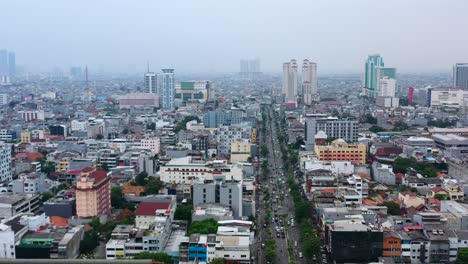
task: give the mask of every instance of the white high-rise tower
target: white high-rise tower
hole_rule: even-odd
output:
[[[285,102],[290,103],[297,103],[297,87],[298,83],[297,74],[297,65],[296,60],[292,59],[289,63],[284,63],[283,66],[283,83],[282,92],[285,97]]]
[[[303,61],[302,70],[302,93],[303,103],[306,105],[311,105],[313,101],[317,99],[317,64],[312,62],[308,62],[310,61],[306,59]]]

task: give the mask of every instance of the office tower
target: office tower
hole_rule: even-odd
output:
[[[304,105],[311,105],[314,100],[316,100],[317,96],[317,64],[312,62],[308,62],[310,61],[306,59],[303,61],[302,70],[302,97]]]
[[[285,102],[288,103],[292,103],[296,104],[297,102],[297,65],[296,60],[292,59],[289,63],[283,63],[283,83],[282,92],[285,97]]]
[[[13,176],[12,174],[11,153],[12,150],[11,145],[6,143],[0,142],[0,178],[1,182],[4,182],[11,181]]]
[[[149,93],[153,93],[156,92],[156,75],[154,72],[150,72],[148,71],[144,76],[144,83],[145,91]]]
[[[414,96],[414,87],[409,87],[408,94],[408,104],[411,105],[413,104]]]
[[[328,138],[343,139],[347,141],[352,143],[357,142],[358,138],[358,121],[351,119],[340,119],[336,117],[329,117],[323,114],[306,114],[305,121],[305,138],[306,146],[309,150],[315,143],[315,135],[320,131],[324,131]]]
[[[215,85],[213,81],[208,81],[207,84],[208,95],[208,99],[211,100],[215,99]]]
[[[260,61],[257,57],[256,59],[250,60],[249,63],[249,72],[253,73],[257,73],[261,72],[260,67]]]
[[[468,88],[468,63],[456,63],[453,68],[453,82],[454,87],[461,88]]]
[[[162,73],[160,75],[159,92],[161,100],[161,105],[162,109],[165,109],[170,110],[174,109],[174,102],[175,88],[174,73],[174,69],[162,69]]]
[[[241,74],[246,73],[250,72],[249,71],[249,60],[242,59],[241,61],[240,59],[240,72]]]
[[[395,97],[396,89],[396,68],[390,68],[380,67],[376,69],[377,86],[376,89],[376,96],[393,97]]]
[[[383,58],[378,54],[374,54],[376,55],[369,55],[366,62],[365,67],[364,85],[363,90],[363,94],[366,96],[375,98],[377,95],[377,87],[378,83],[377,74],[377,68],[382,67],[384,67],[384,63]]]
[[[4,76],[8,75],[8,54],[7,50],[0,50],[0,76]]]
[[[16,64],[15,53],[13,52],[9,52],[8,55],[8,72],[10,76],[15,76],[16,74]]]

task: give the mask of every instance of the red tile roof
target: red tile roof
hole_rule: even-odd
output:
[[[85,167],[87,168],[82,169],[82,172],[90,172],[94,169],[90,167]]]
[[[107,172],[105,171],[96,171],[92,173],[89,176],[89,178],[91,178],[95,179],[95,183],[93,184],[97,184],[99,183],[105,179],[107,178]]]
[[[42,158],[45,156],[41,153],[39,152],[27,152],[25,153],[20,153],[15,156],[16,159],[21,159],[25,158],[29,160],[35,161],[40,158]]]
[[[443,192],[448,193],[447,191],[440,187],[435,187],[430,190],[435,193]]]
[[[141,202],[135,212],[136,215],[149,215],[147,216],[155,215],[156,210],[168,209],[170,207],[170,203],[150,202]]]

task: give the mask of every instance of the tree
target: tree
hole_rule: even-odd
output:
[[[209,264],[224,264],[225,262],[226,261],[222,258],[214,258],[213,260],[208,263]]]
[[[380,205],[386,206],[388,209],[388,214],[393,215],[400,215],[401,213],[400,209],[400,205],[398,203],[391,201],[387,201],[385,202],[384,202]]]
[[[374,125],[370,127],[369,130],[370,131],[374,133],[382,132],[387,131],[384,128],[376,125]]]
[[[176,210],[174,214],[174,219],[179,220],[185,220],[190,222],[191,221],[192,211],[193,208],[191,204],[178,204]]]
[[[165,185],[160,181],[160,179],[156,177],[149,177],[147,182],[145,186],[145,192],[147,195],[154,194],[159,194],[159,190]]]
[[[17,101],[10,101],[8,104],[9,107],[13,109],[19,102]]]
[[[434,199],[436,199],[440,201],[445,200],[447,200],[447,195],[445,194],[435,194],[434,197]]]
[[[148,124],[147,123],[146,128],[148,130],[156,130],[156,124],[153,122]]]
[[[122,134],[126,135],[127,134],[129,133],[129,129],[128,128],[124,128],[122,132]]]
[[[104,135],[100,134],[99,133],[96,137],[97,140],[101,140],[104,139]]]
[[[201,122],[201,120],[196,116],[185,116],[184,119],[178,122],[177,122],[176,126],[174,130],[176,133],[180,131],[181,130],[185,130],[186,126],[187,123],[194,120],[197,120],[197,122]]]
[[[404,131],[408,129],[409,128],[407,124],[402,121],[396,121],[394,124],[393,131]]]
[[[108,172],[109,170],[108,164],[106,163],[102,163],[100,167],[101,167],[101,170]]]
[[[140,173],[135,177],[135,182],[137,186],[145,186],[147,181],[148,176],[147,172],[144,171]]]
[[[80,253],[83,254],[87,254],[92,253],[99,243],[99,236],[98,236],[96,231],[92,230],[85,232],[84,238],[83,239],[80,244]]]
[[[333,141],[337,139],[333,137],[327,137],[326,142],[329,143],[333,142]]]
[[[365,122],[371,124],[377,124],[377,118],[374,117],[370,114],[366,114],[365,118]]]
[[[127,202],[122,191],[120,187],[112,187],[111,192],[111,203],[112,207],[119,209],[122,209],[126,207],[127,203]]]
[[[210,218],[200,221],[196,221],[191,224],[187,235],[196,234],[214,234],[217,232],[218,226],[218,222],[211,218]]]
[[[458,264],[464,264],[468,263],[468,248],[459,248],[458,251],[457,258],[455,263]]]
[[[267,157],[269,152],[268,153],[268,148],[266,144],[262,144],[261,149],[261,154],[263,157]]]
[[[166,253],[154,253],[145,251],[134,255],[133,259],[150,259],[156,261],[161,262],[165,264],[173,264],[171,256]]]

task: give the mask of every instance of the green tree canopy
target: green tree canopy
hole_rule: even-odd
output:
[[[165,264],[173,264],[171,256],[166,253],[154,253],[145,251],[134,255],[133,259],[150,259],[152,260],[161,262]]]
[[[401,213],[400,209],[400,205],[398,203],[391,201],[386,201],[381,204],[382,206],[386,206],[388,209],[388,214],[393,215],[400,215]]]
[[[176,210],[174,214],[174,219],[179,220],[185,220],[190,222],[191,221],[192,211],[193,208],[191,204],[178,204]]]
[[[187,235],[196,234],[214,234],[217,232],[218,226],[218,222],[211,218],[210,218],[200,221],[196,221],[191,224]]]

